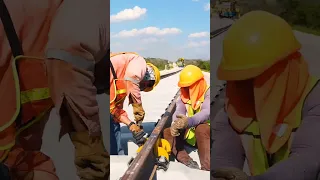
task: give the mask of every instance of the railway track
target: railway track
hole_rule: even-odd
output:
[[[156,162],[157,158],[154,152],[154,148],[164,129],[170,125],[171,118],[173,113],[175,109],[175,101],[178,96],[179,98],[179,91],[177,91],[168,106],[166,107],[165,112],[161,116],[156,123],[152,132],[149,136],[147,141],[144,145],[142,149],[133,160],[130,165],[121,178],[121,180],[134,180],[149,179],[153,179],[156,174],[156,168],[157,164]],[[161,75],[161,80],[172,76],[182,71],[180,70],[173,72],[168,73]],[[137,170],[138,169],[144,169],[142,170]]]
[[[121,180],[131,180],[152,179],[156,179],[158,166],[159,166],[158,157],[156,157],[155,153],[157,141],[161,138],[163,130],[167,127],[169,127],[171,123],[171,119],[176,107],[175,101],[179,96],[179,90],[171,100],[169,104],[166,108],[164,113],[162,114],[160,119],[157,122],[152,132],[149,136],[147,141],[141,150],[133,160],[131,161],[129,166],[121,178]],[[217,88],[213,88],[217,91],[213,92],[214,96],[213,100],[211,103],[211,113],[214,114],[223,107],[223,102],[225,91],[225,83],[217,85]],[[216,37],[229,29],[231,25],[226,26],[211,32],[211,38]],[[179,72],[179,71],[170,73],[161,76],[161,80],[162,79],[169,77]]]
[[[229,26],[226,26],[222,28],[220,28],[216,30],[211,32],[210,35],[210,39],[214,38],[218,36],[228,30],[231,26],[232,25],[227,25]]]

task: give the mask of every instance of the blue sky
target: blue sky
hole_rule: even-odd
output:
[[[210,41],[209,37],[210,23],[210,11],[208,10],[209,0],[157,0],[112,0],[110,9],[111,23],[110,31],[111,31],[111,52],[128,51],[133,51],[145,57],[155,57],[167,59],[175,62],[179,57],[190,58],[197,58],[209,60],[210,56]]]

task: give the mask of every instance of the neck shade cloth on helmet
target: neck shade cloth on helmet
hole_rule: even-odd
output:
[[[286,123],[291,128],[296,121],[296,114],[301,112],[292,111],[299,101],[309,81],[310,77],[307,64],[299,52],[296,53],[288,59],[279,62],[257,77],[253,79],[240,81],[227,81],[226,94],[227,99],[226,104],[226,110],[230,119],[231,126],[239,132],[242,132],[251,122],[255,120],[259,122],[259,129],[261,134],[262,142],[268,152],[273,153],[279,149],[269,149],[273,143],[285,143],[288,137],[283,137],[279,139],[275,139],[272,134],[275,128],[279,124]],[[285,129],[289,131],[290,131],[290,128]]]
[[[198,103],[199,99],[203,96],[206,90],[207,86],[207,84],[204,78],[202,78],[190,86],[188,87],[186,87],[180,88],[181,96],[180,94],[181,100],[185,103],[186,103],[190,100],[191,100],[192,106],[193,109],[196,110],[199,108],[200,104]]]

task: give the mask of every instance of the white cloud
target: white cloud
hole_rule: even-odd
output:
[[[123,44],[119,42],[116,42],[111,44],[114,46],[122,46]]]
[[[146,38],[141,40],[141,42],[146,43],[144,44],[153,43],[164,41],[165,40],[161,38],[149,37],[151,38]]]
[[[207,11],[211,10],[210,9],[210,2],[208,3],[204,6],[204,10]]]
[[[209,37],[210,35],[210,33],[208,32],[197,32],[199,33],[195,33],[189,34],[189,36],[187,37],[192,38],[196,38]]]
[[[192,41],[187,44],[188,49],[189,48],[196,48],[206,46],[210,44],[210,41],[208,40],[204,40],[206,41],[200,41],[198,42]]]
[[[169,35],[180,34],[182,31],[180,29],[176,28],[165,28],[161,29],[156,27],[148,27],[141,29],[123,30],[118,33],[114,34],[113,37],[133,37],[143,35],[156,36],[160,36]]]
[[[113,23],[121,22],[126,21],[135,20],[140,18],[144,15],[146,14],[147,10],[146,8],[141,8],[138,6],[133,7],[135,8],[129,9],[125,9],[121,11],[116,14],[110,16],[110,22]]]

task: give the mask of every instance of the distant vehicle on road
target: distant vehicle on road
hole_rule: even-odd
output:
[[[220,18],[225,18],[236,19],[240,17],[240,10],[238,6],[237,8],[237,1],[220,1],[216,3],[215,10],[218,14]]]
[[[184,67],[185,66],[184,59],[185,58],[179,58],[177,62],[176,63],[178,67]]]

